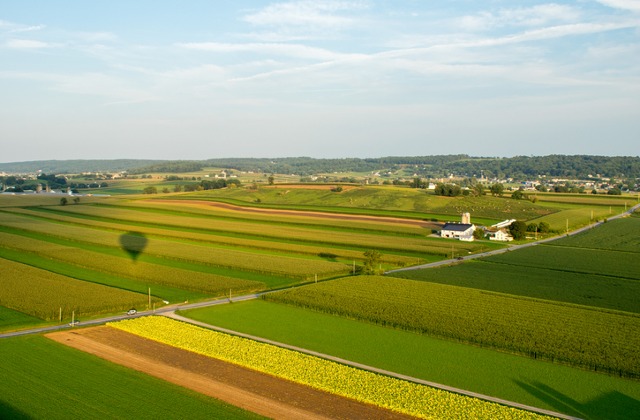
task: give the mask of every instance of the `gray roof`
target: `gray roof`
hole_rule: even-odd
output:
[[[454,223],[447,223],[443,226],[442,230],[456,231],[463,232],[467,230],[473,226],[472,224]]]

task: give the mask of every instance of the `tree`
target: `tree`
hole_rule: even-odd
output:
[[[495,183],[491,185],[490,190],[493,196],[502,196],[502,195],[504,191],[504,185],[500,183]]]
[[[382,256],[380,252],[376,250],[369,250],[363,253],[365,258],[363,272],[365,274],[377,274]]]
[[[79,204],[80,200],[80,197],[74,197],[73,200],[74,204]]]
[[[157,188],[153,186],[148,186],[143,189],[143,193],[146,194],[157,194]]]
[[[486,192],[483,185],[479,183],[478,183],[474,185],[472,189],[472,194],[475,196],[482,196],[486,195]]]
[[[67,205],[68,201],[66,197],[62,197],[60,200],[60,205],[63,206]]]
[[[174,192],[181,192],[182,190],[182,186],[178,184],[177,183],[174,187]]]
[[[484,239],[484,230],[480,228],[478,228],[474,230],[473,235],[474,239],[475,239],[479,240]]]
[[[511,194],[511,198],[513,199],[520,200],[524,198],[525,196],[525,195],[522,190],[518,189]]]
[[[515,240],[519,240],[525,238],[526,236],[527,228],[527,224],[523,221],[514,221],[509,227],[509,231]]]
[[[170,192],[169,188],[168,187],[164,187],[162,190],[163,194],[164,192],[165,194]]]
[[[271,174],[268,178],[268,184],[270,185],[274,185],[275,179],[276,178],[272,175]]]
[[[550,227],[549,223],[543,221],[538,224],[538,232],[542,233],[546,233],[550,232],[551,227]]]

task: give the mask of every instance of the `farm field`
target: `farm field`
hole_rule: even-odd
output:
[[[147,304],[147,296],[119,289],[73,279],[43,270],[0,258],[0,270],[2,274],[2,286],[0,290],[0,305],[47,321],[70,318],[73,310],[77,317],[125,311],[132,307],[140,307]],[[17,318],[20,324],[21,319]]]
[[[40,336],[27,336],[0,340],[0,417],[9,419],[27,419],[31,418],[62,419],[76,418],[89,419],[124,418],[154,419],[167,417],[168,412],[177,417],[200,419],[220,418],[239,419],[257,419],[261,417],[200,394],[132,370],[108,362],[83,352],[69,348]]]
[[[633,378],[640,378],[640,357],[636,351],[640,346],[640,315],[525,298],[453,286],[381,276],[359,276],[314,284],[265,295],[265,299],[346,317],[485,347],[597,371]]]
[[[426,238],[432,230],[402,234],[398,231],[391,233],[387,231],[377,232],[359,232],[353,226],[348,230],[325,226],[317,227],[300,227],[273,223],[269,221],[258,224],[256,220],[231,221],[200,215],[191,215],[151,213],[142,208],[124,208],[117,206],[81,206],[68,206],[63,209],[56,207],[48,210],[57,212],[64,211],[65,215],[104,221],[117,221],[131,225],[180,229],[188,228],[218,236],[230,236],[305,244],[323,244],[332,247],[355,247],[361,249],[376,248],[382,251],[411,254],[443,252],[447,247],[440,239]],[[472,251],[481,247],[476,244],[467,243],[459,246]]]
[[[304,348],[415,377],[476,392],[551,410],[586,419],[628,419],[628,413],[640,410],[640,386],[638,382],[480,348],[413,333],[263,300],[258,300],[179,312],[180,314],[202,322]]]
[[[637,297],[640,293],[640,284],[637,280],[611,277],[604,275],[550,269],[539,267],[534,269],[514,264],[503,264],[486,260],[476,260],[451,266],[420,270],[411,270],[389,273],[388,276],[470,288],[527,297],[621,311],[640,313],[640,302]],[[509,255],[516,254],[521,251],[512,251]]]
[[[506,253],[459,265],[426,270],[415,270],[392,273],[392,276],[474,288],[479,289],[624,311],[640,314],[640,272],[637,260],[640,231],[640,218],[630,217],[611,221],[577,235],[559,239],[550,243]]]
[[[490,197],[443,198],[405,188],[346,188],[340,194],[323,189],[261,187],[256,191],[241,188],[197,193],[114,197],[83,197],[79,204],[60,205],[57,197],[0,198],[0,263],[13,278],[30,278],[14,290],[25,296],[33,289],[42,289],[42,308],[27,300],[19,307],[17,295],[0,295],[0,331],[58,322],[60,299],[52,290],[72,290],[84,306],[76,313],[84,320],[99,314],[121,313],[132,307],[146,310],[149,288],[155,305],[235,295],[296,285],[302,287],[269,295],[268,300],[211,309],[211,314],[223,313],[220,323],[251,329],[256,336],[282,336],[281,341],[303,340],[303,346],[374,365],[416,376],[587,418],[625,418],[624,412],[637,411],[640,337],[640,278],[637,272],[639,218],[610,221],[584,234],[489,258],[436,269],[399,273],[393,276],[416,276],[417,281],[386,276],[346,276],[364,264],[364,252],[374,248],[382,252],[380,267],[386,270],[506,246],[486,241],[467,243],[427,237],[437,225],[429,219],[458,220],[462,211],[472,211],[472,222],[493,222],[517,215],[534,222],[555,217],[558,230],[565,228],[567,214],[575,213],[569,228],[611,212],[618,212],[622,207],[599,196],[600,203],[567,199],[533,202]],[[138,298],[134,304],[122,295],[87,310],[86,301],[98,300],[87,291],[91,287]],[[379,219],[378,215],[409,216],[412,220]],[[341,330],[342,340],[322,334]],[[394,357],[391,342],[402,348]],[[241,203],[252,207],[240,208],[224,203]],[[62,317],[68,322],[67,306]]]
[[[490,224],[515,216],[524,219],[532,219],[558,211],[524,200],[512,200],[507,198],[481,197],[441,197],[425,191],[407,188],[367,186],[350,189],[338,193],[310,188],[287,188],[287,186],[276,186],[274,187],[262,187],[256,190],[242,188],[219,190],[212,190],[176,197],[185,199],[216,200],[245,205],[256,205],[256,202],[269,207],[285,208],[289,207],[350,212],[354,211],[381,212],[395,212],[406,217],[423,218],[436,218],[442,221],[459,220],[459,215],[464,212],[471,212],[476,222]]]
[[[487,402],[365,371],[282,348],[239,337],[216,332],[162,317],[154,316],[108,324],[113,327],[183,349],[233,363],[339,395],[422,418],[459,418],[468,417],[491,418],[543,418],[543,416]]]

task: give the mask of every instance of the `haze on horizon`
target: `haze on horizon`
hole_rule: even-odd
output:
[[[236,1],[126,1],[92,2],[24,0],[4,3],[0,15],[0,162],[58,159],[203,159],[221,157],[366,157],[431,155],[464,153],[475,156],[586,154],[616,156],[640,156],[640,0],[508,1],[479,2],[458,0],[439,2],[363,0]]]

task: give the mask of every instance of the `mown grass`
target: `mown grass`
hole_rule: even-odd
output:
[[[468,390],[498,397],[587,419],[627,419],[629,413],[639,410],[640,383],[585,371],[437,339],[425,336],[289,306],[260,300],[180,312],[186,316],[207,323],[336,356],[368,365]]]
[[[174,417],[194,419],[228,418],[233,419],[256,419],[261,417],[197,393],[124,367],[110,363],[92,355],[61,345],[40,336],[0,339],[0,370],[2,377],[0,384],[0,417],[10,419],[63,419],[76,418],[81,419],[129,418],[152,419]]]

